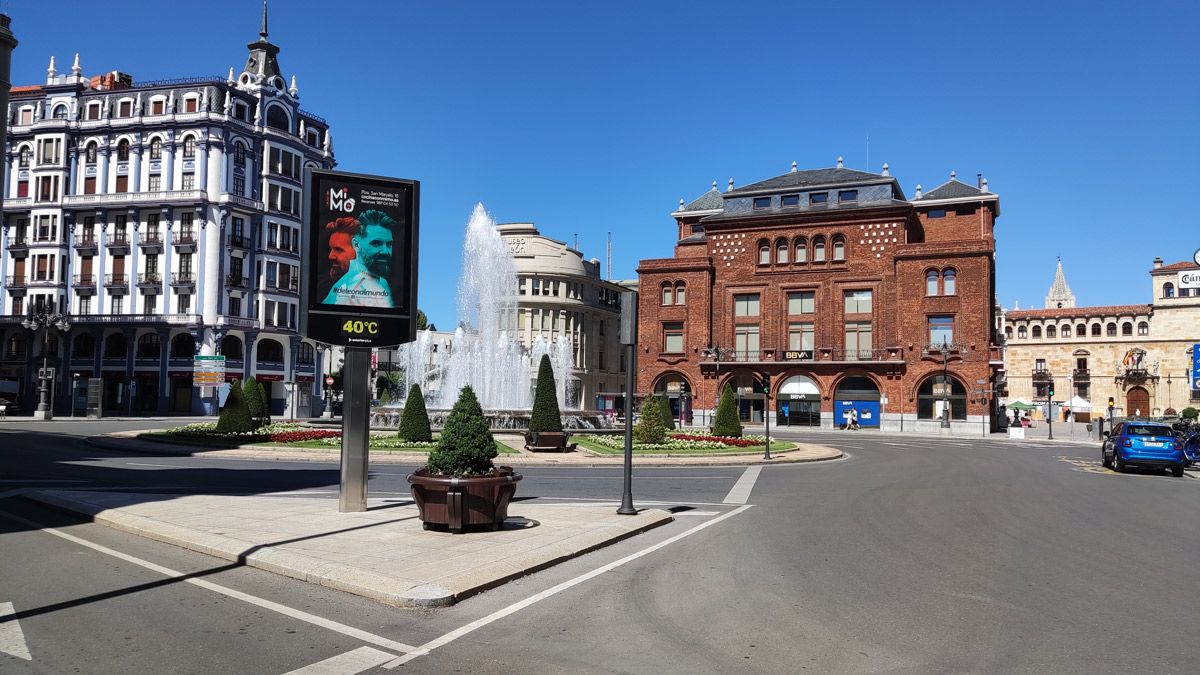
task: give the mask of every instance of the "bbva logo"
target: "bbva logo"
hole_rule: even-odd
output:
[[[337,210],[349,213],[354,211],[355,205],[355,200],[349,197],[349,189],[344,187],[342,188],[332,188],[328,191],[327,202],[331,210]]]

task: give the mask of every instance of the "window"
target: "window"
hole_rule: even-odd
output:
[[[682,305],[686,304],[686,290],[684,282],[676,282],[675,287],[675,305]],[[602,330],[600,334],[604,334]]]
[[[1192,289],[1185,287],[1181,287],[1179,290],[1179,297],[1190,297]]]
[[[858,190],[842,190],[838,192],[838,198],[839,202],[853,202],[857,201],[858,194]]]
[[[758,293],[752,294],[740,294],[734,296],[735,314],[736,318],[757,317],[760,315],[760,297]]]
[[[161,99],[151,101],[151,115],[163,115],[165,111],[165,101]]]
[[[795,243],[795,263],[807,263],[807,241],[803,238],[798,238]]]
[[[1138,322],[1137,330],[1138,336],[1144,336],[1148,335],[1149,329],[1148,322]]]
[[[1023,325],[1018,328],[1017,334],[1019,339],[1025,339],[1027,336],[1027,328]]]
[[[185,173],[181,175],[181,181],[180,190],[195,190],[195,173]]]
[[[758,324],[744,324],[735,326],[735,350],[737,353],[737,360],[758,360],[760,357],[760,330]]]
[[[191,313],[191,301],[192,297],[191,294],[179,294],[177,302],[177,311],[181,314],[187,314]]]
[[[833,261],[845,261],[845,242],[844,237],[840,235],[835,235],[832,241],[833,249]]]
[[[299,349],[298,358],[298,363],[303,364],[313,364],[315,360],[315,351],[312,345],[306,342],[302,342]]]
[[[788,259],[789,247],[787,242],[784,240],[779,240],[776,244],[776,264],[788,264]]]
[[[813,258],[814,262],[824,262],[826,258],[825,241],[823,237],[816,237],[813,241]]]
[[[815,345],[814,338],[814,324],[810,322],[790,322],[788,326],[788,350],[813,350]]]
[[[65,104],[61,104],[54,107],[51,115],[53,119],[66,120],[68,117],[68,109]]]
[[[155,138],[150,142],[149,153],[149,158],[153,160],[161,159],[162,153],[162,142],[160,138]]]
[[[1133,336],[1133,327],[1132,323],[1128,322],[1124,322],[1122,325],[1122,336]]]
[[[33,120],[33,108],[23,108],[20,112],[20,125],[28,125],[32,124]]]
[[[943,274],[943,291],[944,295],[956,295],[956,271],[952,269],[946,269]]]
[[[129,157],[130,145],[128,140],[123,139],[117,143],[117,157],[118,161],[128,161]]]
[[[124,296],[113,296],[111,303],[111,313],[114,314],[119,315],[124,313],[123,308],[124,300]],[[122,352],[124,349],[122,346]]]
[[[269,162],[269,172],[275,175],[286,176],[299,180],[302,174],[301,157],[277,147],[270,148]]]
[[[1092,325],[1091,330],[1091,335],[1098,338],[1101,334],[1101,327],[1098,323]]]
[[[845,322],[845,346],[847,360],[867,360],[871,358],[872,350],[872,322]]]
[[[935,296],[939,294],[939,276],[937,270],[931,270],[926,273],[926,292],[927,296]]]
[[[231,297],[229,300],[228,311],[230,315],[239,317],[242,315],[241,298]]]
[[[118,107],[118,117],[123,118],[133,117],[133,102],[129,100],[124,100],[119,102]]]
[[[21,148],[19,155],[19,167],[28,167],[30,164],[32,156],[32,151],[29,145]]]
[[[770,246],[765,242],[760,242],[758,248],[758,265],[766,265],[770,263]]]
[[[799,291],[787,293],[788,309],[788,315],[809,314],[815,313],[815,291]]]
[[[1032,329],[1032,339],[1042,339],[1042,328],[1039,326],[1034,326]]]
[[[245,181],[244,177],[235,175],[232,180],[232,193],[238,196],[246,196],[245,191]]]
[[[800,203],[800,198],[799,194],[791,194],[781,196],[781,205],[784,207],[797,207]]]
[[[753,200],[753,209],[758,210],[766,209],[770,208],[771,204],[771,197],[755,197]]]
[[[29,180],[19,180],[17,186],[17,192],[16,196],[19,198],[24,198],[29,196]]]
[[[171,340],[169,356],[172,358],[192,358],[195,354],[195,340],[192,335],[185,333],[178,334]]]
[[[182,156],[185,158],[193,158],[195,155],[195,136],[188,136],[184,138]]]
[[[97,161],[97,153],[98,147],[96,143],[89,143],[85,150],[85,164],[95,164]]]
[[[1006,339],[1013,339],[1013,331],[1011,326],[1006,326],[1004,330],[1004,334]]]
[[[1063,324],[1059,330],[1060,336],[1063,338],[1070,338],[1072,335],[1072,330],[1070,324]]]
[[[819,193],[810,193],[809,198],[810,204],[826,204],[828,201],[828,193],[824,192]]]
[[[1175,298],[1175,289],[1173,283],[1168,282],[1163,285],[1163,298]]]
[[[853,290],[851,291],[844,291],[844,312],[847,314],[863,314],[872,312],[872,290]]]
[[[929,333],[930,339],[929,344],[936,347],[945,344],[949,345],[954,343],[954,316],[929,316],[928,321]]]
[[[283,131],[290,131],[290,122],[286,111],[281,107],[277,105],[273,105],[268,107],[266,115],[266,126]]]
[[[1075,328],[1075,334],[1079,337],[1086,337],[1087,333],[1085,324],[1077,324]]]
[[[944,218],[946,215],[946,211],[943,209],[936,209],[928,212],[928,218],[934,219],[935,218]]]
[[[249,120],[249,112],[248,106],[243,103],[239,102],[234,104],[234,117],[237,119],[248,122]]]
[[[663,347],[663,353],[683,353],[683,322],[663,323],[664,340]]]
[[[148,184],[147,188],[149,192],[157,192],[161,190],[161,175],[155,174],[148,177]]]
[[[1042,358],[1037,358],[1039,359],[1035,359],[1035,372],[1047,372],[1046,360]]]
[[[199,99],[196,97],[189,97],[184,99],[184,113],[194,113],[199,111]]]
[[[101,119],[101,104],[97,102],[88,104],[86,110],[85,119],[89,121]]]
[[[1046,337],[1051,339],[1057,337],[1057,330],[1055,326],[1051,325],[1046,328]]]
[[[125,358],[127,349],[127,342],[124,335],[120,333],[113,333],[108,336],[105,341],[103,358]]]
[[[236,164],[240,165],[244,164],[245,160],[245,147],[242,143],[237,143],[234,147],[234,160]]]
[[[943,419],[948,411],[950,419],[965,420],[967,416],[967,393],[965,387],[955,378],[938,374],[928,378],[918,387],[917,402],[918,419]]]

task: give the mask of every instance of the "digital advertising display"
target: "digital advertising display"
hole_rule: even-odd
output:
[[[306,178],[304,244],[308,263],[302,276],[303,294],[301,329],[306,336],[326,343],[350,347],[390,346],[410,341],[415,337],[419,192],[418,181],[312,169]]]

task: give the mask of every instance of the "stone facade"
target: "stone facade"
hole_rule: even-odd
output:
[[[949,404],[954,433],[981,434],[994,423],[987,394],[1002,362],[994,335],[994,225],[1000,202],[982,179],[973,187],[954,178],[930,192],[908,201],[885,167],[881,175],[843,168],[840,161],[836,168],[790,172],[740,189],[712,190],[674,212],[678,236],[674,257],[640,261],[638,391],[667,393],[675,410],[688,407],[704,421],[725,384],[737,388],[742,417],[758,423],[763,416],[763,375],[769,375],[772,423],[835,426],[850,406],[859,411],[860,424],[898,430],[938,429],[941,408]]]

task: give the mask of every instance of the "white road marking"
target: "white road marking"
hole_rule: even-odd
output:
[[[730,491],[724,500],[724,504],[746,504],[756,481],[762,469],[762,465],[753,465],[748,467]]]
[[[672,515],[677,516],[716,516],[721,512],[714,511],[688,510],[690,511],[683,511],[673,512]]]
[[[12,602],[2,602],[0,606],[0,651],[28,661],[33,660],[30,653],[21,628],[16,618],[7,619],[15,613]]]
[[[377,667],[394,659],[395,655],[369,647],[362,647],[290,672],[284,675],[354,675]]]
[[[743,505],[719,517],[706,521],[670,538],[555,586],[470,623],[422,645],[418,648],[384,665],[385,669],[391,669],[427,654],[460,638],[474,631],[582,583],[661,549],[711,526],[737,515],[749,509],[752,505]]]
[[[659,501],[635,499],[636,504],[649,505],[675,505],[698,506],[723,506],[726,504],[720,503],[696,502],[668,501]],[[566,497],[546,497],[537,497],[536,500],[548,500],[582,502],[591,503],[600,505],[607,504],[619,504],[619,502],[609,499]]]
[[[144,466],[151,467],[174,468],[187,468],[186,466],[180,465],[159,464],[151,463],[147,463],[127,462],[124,464],[131,466]]]
[[[202,579],[186,578],[187,574],[141,559],[40,524],[0,509],[0,514],[35,529],[161,574],[262,608],[381,647],[400,652],[411,652],[417,649],[412,646],[380,636],[343,624]]]

